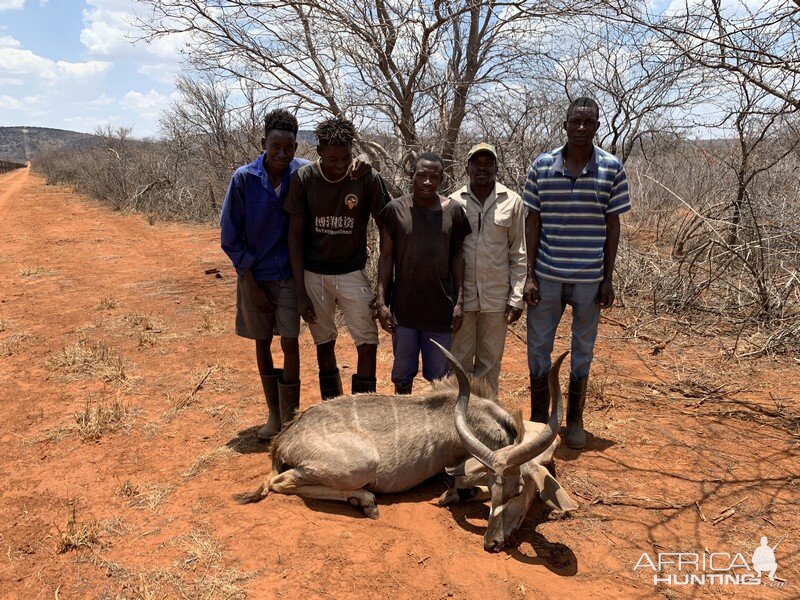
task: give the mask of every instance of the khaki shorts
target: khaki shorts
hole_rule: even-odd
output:
[[[253,302],[243,277],[238,277],[237,284],[237,295],[236,332],[239,336],[251,339],[268,339],[276,335],[288,338],[299,338],[299,314],[297,310],[296,296],[292,279],[276,281],[258,281],[259,286],[276,301],[276,309],[271,311],[264,311],[257,307]]]
[[[377,327],[373,317],[373,310],[369,307],[374,295],[364,270],[337,275],[322,275],[305,270],[305,287],[316,314],[316,322],[308,325],[316,345],[327,343],[336,339],[338,332],[335,321],[335,310],[337,303],[342,313],[346,324],[356,346],[367,344],[377,345],[378,341]]]

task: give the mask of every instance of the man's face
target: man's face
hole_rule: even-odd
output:
[[[599,128],[599,114],[594,108],[588,107],[575,107],[572,112],[568,114],[567,119],[564,123],[564,128],[567,134],[568,142],[569,146],[575,148],[585,148],[591,145],[595,135]]]
[[[333,179],[338,179],[343,177],[347,174],[352,162],[352,149],[351,145],[342,146],[326,144],[317,146],[317,151],[320,157],[320,161],[325,175]]]
[[[423,200],[430,200],[436,197],[438,187],[442,180],[442,166],[440,163],[426,160],[420,160],[417,164],[412,179],[413,194],[417,198]]]
[[[296,138],[294,134],[288,131],[272,129],[267,132],[267,136],[262,141],[262,145],[265,152],[266,160],[267,164],[281,171],[286,170],[294,157],[297,146]]]
[[[498,170],[496,161],[493,155],[488,152],[478,152],[470,158],[467,164],[467,173],[472,187],[478,186],[481,187],[493,184]]]

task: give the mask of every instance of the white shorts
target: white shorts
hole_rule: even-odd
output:
[[[316,322],[308,325],[316,345],[327,343],[336,339],[338,332],[335,321],[335,310],[338,305],[344,317],[345,322],[356,346],[367,344],[377,345],[378,341],[377,327],[374,318],[374,311],[369,305],[375,297],[364,270],[336,275],[323,275],[305,270],[305,287],[316,314]]]

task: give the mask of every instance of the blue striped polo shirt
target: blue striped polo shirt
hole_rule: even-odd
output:
[[[523,201],[529,211],[539,211],[542,223],[540,242],[535,267],[535,276],[550,280],[569,283],[593,283],[603,281],[603,263],[606,234],[605,216],[625,213],[631,208],[626,175],[621,161],[611,154],[595,146],[589,162],[577,178],[573,178],[566,170],[563,159],[563,147],[541,154],[533,163],[526,179]]]

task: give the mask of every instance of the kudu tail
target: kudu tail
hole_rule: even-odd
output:
[[[256,503],[264,499],[270,492],[269,487],[262,485],[255,490],[247,492],[243,492],[232,495],[233,500],[240,504]]]

